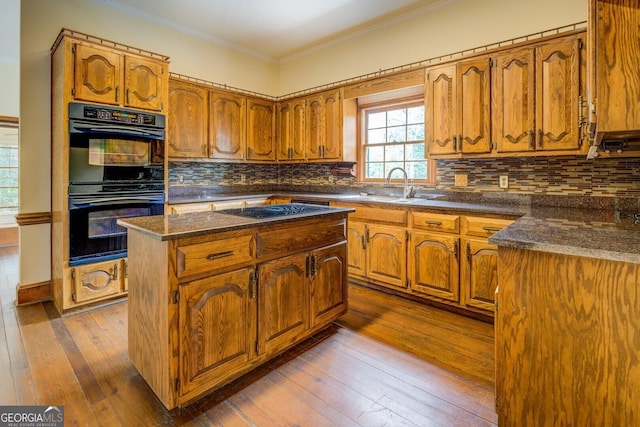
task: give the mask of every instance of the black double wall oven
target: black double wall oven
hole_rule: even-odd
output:
[[[70,232],[69,251],[69,265],[73,266],[124,257],[127,253],[127,230],[116,223],[118,218],[139,216],[160,215],[164,213],[164,159],[165,115],[87,104],[69,103],[69,228]]]

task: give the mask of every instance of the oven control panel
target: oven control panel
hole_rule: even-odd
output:
[[[161,128],[164,128],[165,120],[165,116],[161,114],[109,107],[91,104],[69,103],[69,118],[72,120],[90,120],[105,123],[117,123],[135,125],[142,125]]]

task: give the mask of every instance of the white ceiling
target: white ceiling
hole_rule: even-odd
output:
[[[155,22],[195,36],[200,37],[267,60],[282,61],[328,45],[378,29],[387,25],[426,14],[455,0],[179,0],[90,0],[107,7],[111,7],[125,13]]]

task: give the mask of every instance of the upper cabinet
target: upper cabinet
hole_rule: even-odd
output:
[[[640,139],[640,68],[640,3],[636,0],[590,0],[588,25],[589,43],[589,133],[595,144],[600,144],[603,139],[620,139],[631,138],[635,140]]]
[[[278,161],[285,162],[309,160],[313,161],[342,160],[342,102],[339,88],[306,97],[294,99],[280,103],[278,118]]]
[[[71,96],[76,100],[94,102],[148,110],[161,111],[165,110],[168,79],[168,64],[166,60],[144,57],[99,45],[90,44],[84,41],[73,43],[74,83]]]
[[[199,84],[173,78],[170,80],[167,139],[169,159],[217,160],[232,161],[276,161],[275,121],[275,102],[217,90]]]
[[[505,50],[494,54],[456,63],[428,68],[426,72],[426,133],[429,155],[433,157],[493,157],[498,156],[576,154],[584,151],[580,131],[580,100],[584,85],[580,78],[584,62],[580,56],[583,34],[574,34],[523,47]]]

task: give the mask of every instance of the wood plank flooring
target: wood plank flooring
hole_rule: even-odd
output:
[[[60,319],[51,302],[15,308],[15,287],[18,280],[18,256],[16,246],[0,248],[0,405],[19,404],[64,405],[66,425],[108,426],[197,425],[270,427],[277,426],[492,426],[498,423],[493,406],[493,334],[491,325],[359,287],[350,287],[350,311],[334,325],[253,372],[185,408],[166,411],[128,360],[127,347],[127,301]]]

